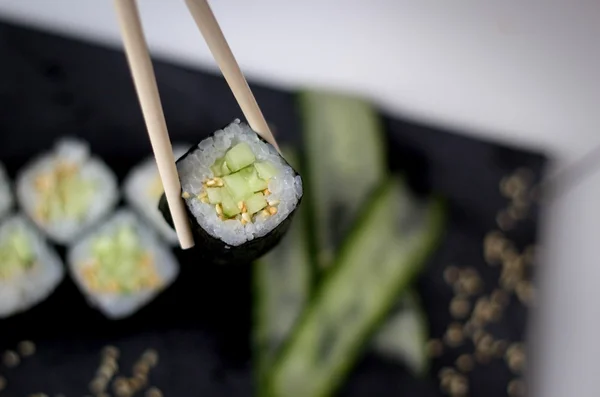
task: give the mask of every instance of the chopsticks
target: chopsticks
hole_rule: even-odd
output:
[[[139,100],[162,183],[180,245],[182,249],[188,249],[194,247],[194,241],[184,203],[181,197],[181,188],[171,144],[167,129],[153,68],[135,0],[114,0],[121,30],[125,51]]]
[[[209,5],[206,0],[186,0],[186,4],[217,63],[243,113],[247,120],[250,127],[264,139],[280,151],[279,147],[273,135],[237,62]]]
[[[195,246],[184,202],[180,196],[181,188],[159,94],[152,64],[135,0],[114,0],[126,54],[136,90],[146,124],[150,140],[179,242],[182,249],[187,249]],[[208,3],[204,0],[186,0],[187,5],[209,48],[252,130],[280,151],[279,147],[231,50]]]

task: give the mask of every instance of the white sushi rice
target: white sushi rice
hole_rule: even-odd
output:
[[[0,164],[0,219],[5,217],[9,213],[14,203],[13,195],[10,181],[3,165]]]
[[[124,195],[129,205],[135,209],[138,213],[155,228],[162,238],[172,245],[178,244],[177,234],[173,229],[165,220],[158,208],[158,199],[149,193],[150,188],[154,182],[159,176],[158,169],[154,157],[150,157],[134,168],[125,179],[124,186]],[[173,144],[173,152],[176,160],[184,154],[193,145],[177,144]]]
[[[157,295],[174,281],[179,273],[179,267],[176,259],[170,250],[162,244],[153,231],[147,229],[137,216],[129,210],[119,210],[106,222],[95,231],[87,236],[68,251],[67,260],[70,274],[90,305],[98,309],[108,318],[116,320],[129,316],[153,300]],[[86,263],[93,258],[91,254],[91,246],[94,239],[103,234],[112,234],[121,227],[128,225],[133,226],[140,239],[141,245],[153,255],[153,263],[161,280],[160,287],[144,290],[131,294],[107,293],[97,293],[89,290],[82,275],[82,270]]]
[[[45,154],[34,160],[17,178],[17,198],[25,213],[54,241],[61,244],[69,244],[82,233],[106,216],[115,206],[119,198],[118,184],[115,176],[105,163],[90,154],[89,147],[85,142],[71,138],[65,138],[58,142],[53,151]],[[36,220],[35,211],[38,201],[37,194],[34,182],[37,176],[51,169],[64,160],[77,163],[80,167],[80,176],[87,180],[92,180],[96,183],[95,196],[83,220],[64,218],[43,223]]]
[[[64,277],[64,271],[62,263],[56,252],[52,249],[34,226],[23,215],[13,215],[0,225],[0,241],[4,240],[17,230],[22,230],[25,234],[32,247],[37,261],[33,268],[4,280],[0,278],[0,318],[4,318],[26,310],[46,299],[55,289]]]
[[[271,179],[268,186],[271,193],[268,200],[279,200],[278,213],[267,217],[260,215],[256,217],[256,221],[245,225],[237,220],[222,220],[218,218],[214,205],[203,203],[194,197],[185,200],[187,204],[199,225],[209,234],[232,246],[239,246],[250,240],[264,236],[277,227],[295,209],[302,194],[302,180],[282,158],[274,148],[260,140],[256,133],[246,124],[236,119],[233,123],[201,142],[196,150],[178,163],[178,170],[183,191],[197,196],[203,189],[202,183],[205,179],[214,177],[213,173],[210,168],[218,158],[223,157],[229,148],[241,142],[247,143],[254,153],[257,161],[268,161],[279,170],[278,175]]]

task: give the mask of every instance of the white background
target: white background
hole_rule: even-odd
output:
[[[214,0],[211,5],[247,77],[281,86],[322,85],[360,92],[388,110],[435,123],[458,127],[480,137],[545,150],[556,158],[553,171],[566,169],[600,142],[600,2],[449,1],[349,0],[344,1]],[[596,396],[600,351],[595,335],[600,326],[599,285],[600,268],[594,248],[600,242],[597,225],[600,218],[600,173],[595,173],[546,208],[542,278],[543,302],[536,324],[544,337],[536,336],[535,395],[545,397]],[[120,46],[119,33],[110,0],[0,0],[0,16],[10,17],[102,43]],[[146,35],[155,54],[189,64],[215,69],[210,55],[182,0],[139,0]]]

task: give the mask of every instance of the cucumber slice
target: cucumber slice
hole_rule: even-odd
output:
[[[254,192],[250,188],[246,180],[241,173],[234,173],[223,177],[224,183],[231,196],[236,202],[241,201],[252,195]]]
[[[271,164],[267,162],[257,162],[253,165],[258,173],[258,176],[262,179],[266,181],[273,177],[277,175],[278,172],[276,168]]]
[[[206,190],[208,197],[209,203],[212,204],[216,204],[221,202],[222,201],[221,194],[221,189],[223,188],[207,188]]]
[[[429,368],[429,360],[426,350],[426,345],[428,338],[428,325],[426,316],[421,306],[418,295],[415,291],[409,291],[402,296],[393,312],[391,317],[386,323],[377,333],[373,342],[373,346],[374,350],[383,356],[396,360],[402,363],[416,376],[424,376],[427,372]]]
[[[256,193],[247,199],[245,202],[247,209],[248,213],[251,215],[261,210],[267,206],[267,202],[263,194],[261,193]]]
[[[268,182],[260,178],[256,169],[254,166],[248,166],[238,172],[246,179],[249,188],[254,192],[263,191],[268,187]]]
[[[237,205],[236,199],[235,201],[230,194],[226,189],[221,189],[221,203],[223,210],[224,215],[228,217],[232,217],[242,212]]]
[[[227,162],[227,166],[233,173],[255,162],[256,158],[249,145],[245,142],[241,142],[234,146],[227,152],[225,156],[225,161]]]
[[[301,319],[275,365],[268,380],[269,395],[273,397],[312,397],[329,395],[339,386],[354,363],[365,341],[393,306],[400,292],[405,289],[425,262],[441,235],[443,220],[442,203],[434,199],[420,205],[409,195],[404,185],[396,181],[388,182],[373,196],[371,205],[354,227],[351,235],[346,239],[334,266],[327,274],[310,305],[303,313]]]
[[[313,266],[310,260],[304,204],[302,202],[288,232],[279,245],[254,264],[254,287],[256,302],[254,309],[254,326],[253,337],[259,389],[259,397],[265,394],[264,386],[267,374],[280,348],[291,332],[296,321],[309,299],[313,272]],[[288,148],[282,147],[283,156],[295,169],[299,169],[295,153]]]
[[[216,160],[214,164],[211,166],[211,170],[213,173],[215,177],[220,177],[229,173],[223,173],[224,168],[223,167],[225,163],[225,158],[221,158]]]
[[[311,219],[314,231],[314,244],[316,258],[321,268],[327,267],[333,262],[337,250],[355,221],[359,212],[369,197],[384,179],[387,172],[386,159],[383,142],[383,130],[377,113],[371,105],[360,99],[332,93],[315,91],[306,91],[299,94],[299,101],[304,138],[306,143],[306,164],[307,196],[310,200]]]

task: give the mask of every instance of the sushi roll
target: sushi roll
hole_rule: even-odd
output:
[[[87,143],[70,138],[59,141],[52,152],[47,153],[32,162],[17,178],[17,197],[24,211],[49,238],[60,244],[68,244],[81,234],[103,218],[112,210],[119,198],[117,180],[109,168],[99,159],[91,155]]]
[[[13,215],[1,224],[0,229],[0,318],[4,318],[26,310],[46,299],[54,290],[64,277],[64,270],[60,259],[56,252],[49,246],[39,231],[22,215]]]
[[[247,124],[236,120],[223,129],[217,131],[192,148],[176,162],[182,189],[182,193],[195,236],[197,246],[201,248],[200,252],[215,263],[250,263],[277,245],[286,232],[303,195],[302,180],[295,170],[281,157],[275,148],[260,138]],[[169,209],[163,194],[159,206],[166,220],[172,225]]]
[[[157,208],[157,203],[164,191],[154,156],[147,159],[132,170],[126,178],[124,184],[124,195],[127,202],[134,209],[152,226],[153,226],[163,239],[171,245],[176,245],[178,241],[177,235],[173,229],[168,225]],[[183,155],[191,145],[184,145],[180,144],[173,147],[174,155],[176,159]]]
[[[147,229],[133,212],[126,210],[119,210],[111,219],[69,249],[67,257],[70,274],[91,306],[98,308],[109,319],[119,319],[129,316],[148,303],[175,280],[180,268],[170,250],[162,244],[153,231]]]
[[[8,214],[14,203],[10,181],[4,167],[0,163],[0,219],[4,218]]]

